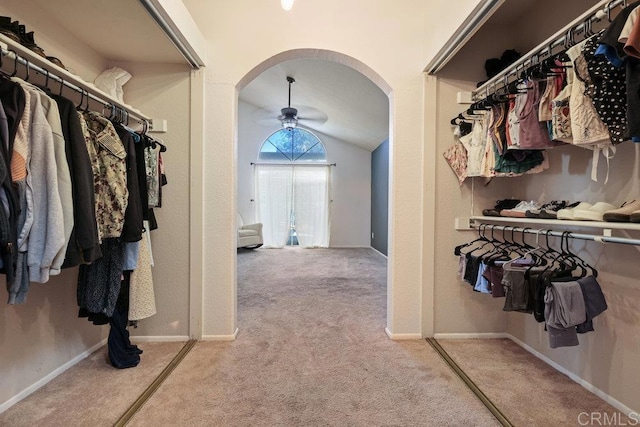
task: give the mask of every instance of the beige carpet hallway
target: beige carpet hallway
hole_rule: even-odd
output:
[[[624,414],[549,365],[537,358],[509,339],[468,339],[464,340],[438,340],[441,346],[466,374],[515,426],[561,426],[598,425],[599,416],[607,415],[611,421],[604,425],[637,425],[637,420],[630,419]],[[590,414],[595,414],[593,423],[589,421]]]
[[[239,336],[232,342],[200,342],[189,354],[130,422],[131,426],[195,425],[200,426],[469,426],[499,425],[491,414],[425,341],[393,342],[384,333],[386,314],[386,260],[371,249],[327,249],[307,250],[288,248],[281,250],[260,250],[238,253]]]
[[[143,343],[138,345],[144,352],[141,357],[141,363],[136,368],[121,370],[114,368],[109,364],[106,346],[91,355],[0,415],[0,426],[15,427],[49,427],[58,426],[63,427],[78,426],[107,427],[113,425],[171,361],[185,344],[184,342],[169,342],[165,343]]]

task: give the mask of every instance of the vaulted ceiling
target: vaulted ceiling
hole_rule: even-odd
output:
[[[276,129],[281,125],[277,119],[281,109],[287,106],[288,86],[286,76],[294,77],[296,81],[292,88],[291,106],[299,109],[300,125],[323,135],[327,135],[372,151],[389,136],[389,103],[387,95],[362,74],[342,64],[318,59],[295,59],[283,62],[264,72],[244,88],[240,94],[240,100],[253,107],[252,119],[262,125],[272,126]],[[104,58],[111,60],[162,63],[184,63],[184,59],[138,1],[118,0],[107,2],[76,0],[53,2],[45,0],[34,0],[27,2],[19,0],[4,0],[17,13],[30,11],[31,16],[55,21],[83,41]],[[84,19],[80,18],[99,15],[102,19]],[[40,14],[33,15],[33,8],[40,9]]]
[[[288,85],[286,77],[290,76],[295,79],[291,95],[291,106],[298,109],[299,125],[321,134],[327,135],[372,151],[389,136],[389,104],[387,95],[365,76],[347,66],[330,61],[315,59],[296,59],[283,62],[265,71],[240,91],[240,101],[252,105],[251,120],[259,124],[273,126],[275,131],[281,125],[277,118],[282,108],[287,106],[288,98]]]

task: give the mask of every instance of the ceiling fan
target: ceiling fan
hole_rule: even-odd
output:
[[[279,123],[282,128],[290,130],[298,126],[320,131],[323,124],[327,122],[328,118],[327,114],[311,106],[296,104],[297,109],[291,106],[291,87],[295,80],[293,77],[287,75],[286,79],[288,86],[288,102],[286,107],[278,109],[275,105],[271,106],[261,106],[254,110],[251,114],[254,121],[262,125],[272,127],[275,123]],[[269,104],[274,98],[274,81],[270,81],[265,89],[258,98],[254,96],[253,102],[257,104],[263,104],[266,100]],[[313,94],[307,94],[312,99],[314,98]],[[278,80],[282,77],[277,77]]]
[[[296,128],[299,125],[312,129],[318,130],[318,126],[327,122],[328,116],[316,108],[303,105],[297,105],[298,109],[291,106],[291,87],[296,80],[292,77],[287,75],[286,80],[288,84],[288,102],[287,106],[279,110],[280,114],[277,114],[275,109],[264,108],[260,108],[252,114],[254,119],[259,123],[271,126],[277,118],[283,128],[289,130]],[[299,115],[299,108],[301,112]]]
[[[286,79],[288,83],[288,106],[281,109],[281,114],[277,119],[281,121],[283,128],[288,129],[292,129],[297,127],[298,121],[297,115],[299,111],[295,108],[291,108],[291,87],[295,80],[293,77],[287,76]]]

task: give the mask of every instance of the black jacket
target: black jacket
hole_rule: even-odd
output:
[[[127,187],[129,192],[128,203],[125,213],[124,225],[121,236],[121,240],[128,242],[134,242],[142,239],[143,225],[143,207],[139,183],[138,166],[136,148],[135,142],[130,132],[125,129],[120,125],[113,124],[124,146],[127,156],[126,165],[127,163]]]
[[[63,268],[75,266],[84,263],[91,263],[102,256],[99,243],[95,211],[95,193],[92,167],[78,115],[74,103],[66,98],[58,95],[51,95],[58,105],[62,126],[63,135],[65,140],[65,151],[70,170],[73,200],[74,225],[67,250]]]

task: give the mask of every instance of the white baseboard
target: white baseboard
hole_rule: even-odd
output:
[[[633,413],[640,413],[640,408],[633,410],[587,381],[570,371],[551,359],[517,338],[509,334],[506,334],[508,338],[530,353],[551,366],[561,373],[567,376],[572,380],[599,397],[626,415]]]
[[[391,340],[419,340],[423,339],[423,338],[422,334],[418,333],[393,334],[388,328],[385,328],[385,332]]]
[[[496,339],[511,338],[509,334],[505,333],[438,333],[433,335],[435,339],[451,340],[460,339]]]
[[[626,415],[633,413],[640,413],[638,410],[635,411],[630,408],[590,383],[546,356],[512,335],[507,333],[443,333],[434,335],[434,339],[472,339],[476,338],[481,339],[488,339],[505,338],[509,339],[533,355],[546,363],[575,382],[602,399]]]
[[[0,405],[0,413],[5,411],[54,379],[60,375],[104,346],[107,342],[107,337],[95,345],[80,354],[56,369],[47,375],[9,399]]]
[[[374,247],[370,247],[370,249],[371,249],[386,259],[388,259],[388,256],[384,254],[375,248]]]
[[[203,335],[202,337],[202,341],[234,341],[236,338],[238,334],[238,329],[236,329],[234,333],[231,335]]]
[[[185,342],[190,340],[189,336],[185,335],[184,336],[176,335],[169,336],[130,336],[131,343],[140,343],[161,342]]]

